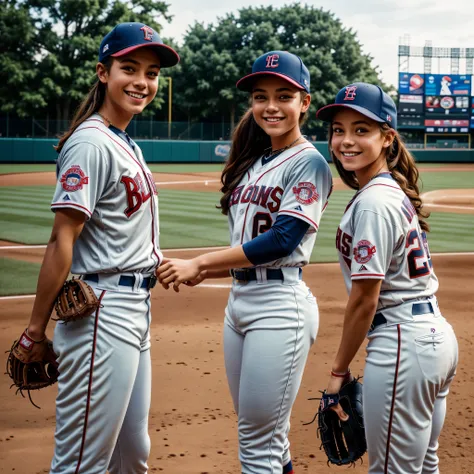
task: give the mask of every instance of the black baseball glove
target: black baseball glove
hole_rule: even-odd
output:
[[[356,378],[343,386],[338,394],[329,394],[323,392],[318,411],[311,423],[318,417],[318,435],[321,440],[321,446],[324,450],[328,458],[328,464],[344,465],[351,464],[360,459],[367,452],[367,447],[364,427],[362,395],[362,385]],[[347,421],[342,421],[334,410],[330,408],[340,402],[341,407],[349,417]]]

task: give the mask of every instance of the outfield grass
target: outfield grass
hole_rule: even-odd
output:
[[[228,245],[227,219],[215,207],[219,200],[220,193],[216,193],[161,189],[159,197],[160,215],[160,242],[162,248],[171,248]],[[54,188],[50,186],[29,186],[27,187],[0,187],[0,206],[4,210],[0,216],[0,239],[27,244],[43,244],[48,241],[54,216],[49,207]],[[430,240],[432,251],[474,251],[474,219],[472,215],[464,214],[438,213],[434,212],[429,220],[433,230]],[[322,219],[317,246],[312,257],[317,261],[328,261],[335,260],[334,235],[345,207],[353,194],[353,191],[335,191],[331,197],[329,205]],[[432,190],[437,187],[431,180],[435,174],[436,180],[444,178],[435,173],[425,175],[431,177],[427,180]],[[470,180],[465,172],[459,179]]]
[[[38,276],[41,265],[27,262],[0,257],[0,296],[23,294],[31,294],[35,293]]]

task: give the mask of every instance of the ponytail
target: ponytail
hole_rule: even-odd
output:
[[[106,85],[100,81],[98,79],[82,102],[76,112],[69,128],[60,138],[58,144],[55,148],[59,154],[65,143],[79,126],[92,115],[98,111],[104,102],[106,91]],[[110,57],[101,62],[109,73],[112,62],[112,58]]]
[[[232,137],[232,143],[229,157],[222,172],[221,179],[222,186],[220,190],[223,194],[220,200],[220,207],[222,214],[227,215],[230,207],[230,198],[234,190],[255,161],[263,155],[266,149],[271,148],[271,139],[256,122],[253,115],[251,106],[245,113],[234,130]],[[300,113],[299,124],[301,128],[307,117],[307,112]],[[301,100],[302,102],[308,93],[301,90]]]
[[[402,190],[410,200],[416,211],[419,221],[421,229],[425,231],[430,231],[429,225],[425,220],[431,214],[423,209],[423,205],[418,186],[419,174],[413,155],[408,150],[401,137],[397,131],[395,131],[393,142],[386,151],[386,159],[388,167],[394,179],[398,184]],[[358,190],[360,187],[354,171],[348,171],[344,169],[342,165],[333,152],[331,145],[333,130],[329,126],[329,151],[340,177],[345,184],[353,189]],[[392,129],[385,123],[380,125],[381,133],[385,136]]]

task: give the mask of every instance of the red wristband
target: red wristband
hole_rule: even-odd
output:
[[[343,378],[347,377],[350,373],[350,369],[349,368],[347,372],[343,374],[341,373],[337,373],[331,370],[331,376],[342,378]]]

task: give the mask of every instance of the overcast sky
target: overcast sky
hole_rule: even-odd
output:
[[[431,40],[434,47],[474,47],[474,0],[316,0],[305,3],[333,11],[346,27],[350,27],[355,31],[364,51],[374,58],[373,65],[378,66],[383,80],[394,85],[398,84],[398,46],[400,38],[409,35],[411,46],[425,46],[425,40]],[[293,3],[293,0],[234,0],[227,2],[223,0],[166,0],[170,5],[169,11],[175,16],[172,23],[165,25],[162,31],[163,36],[173,37],[179,41],[187,30],[188,26],[196,21],[207,23],[216,22],[217,17],[222,17],[227,13],[251,5],[272,5],[276,7]],[[450,73],[449,64],[436,60],[433,64],[432,73]],[[422,60],[411,59],[409,72],[423,72]],[[465,64],[461,61],[460,74],[465,73]]]

